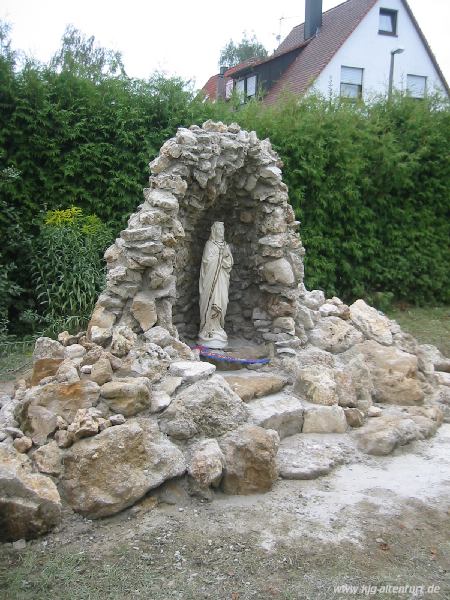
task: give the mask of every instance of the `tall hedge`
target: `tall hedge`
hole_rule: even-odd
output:
[[[307,252],[305,262],[307,286],[320,288],[348,299],[358,296],[369,296],[378,291],[392,292],[397,299],[415,303],[450,301],[449,264],[450,218],[450,114],[448,102],[438,98],[420,101],[399,95],[391,101],[381,98],[368,105],[311,97],[301,99],[288,98],[276,107],[265,109],[255,104],[246,107],[239,118],[246,127],[254,128],[260,135],[269,137],[284,161],[284,177],[290,189],[290,199],[302,223],[301,233]]]
[[[266,108],[256,101],[244,106],[205,103],[186,88],[184,82],[156,75],[146,82],[121,76],[93,81],[78,74],[30,64],[18,69],[10,52],[0,54],[0,226],[2,283],[0,297],[0,316],[8,309],[15,330],[19,331],[22,311],[38,306],[32,272],[34,239],[38,236],[45,211],[78,206],[87,214],[95,214],[117,233],[140,201],[148,175],[148,163],[179,125],[199,124],[208,118],[239,122],[244,128],[255,129],[260,137],[269,137],[284,161],[284,177],[290,189],[290,198],[301,221],[301,233],[306,249],[306,285],[349,299],[382,291],[392,292],[396,298],[413,303],[449,302],[449,214],[450,164],[449,160],[450,112],[447,104],[433,100],[420,102],[402,97],[377,101],[365,106],[314,97],[284,99],[278,106]]]

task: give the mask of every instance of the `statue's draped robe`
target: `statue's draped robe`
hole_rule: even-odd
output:
[[[233,259],[228,244],[214,239],[214,231],[212,231],[211,237],[205,245],[201,267],[199,284],[200,300],[200,337],[204,339],[212,338],[227,339],[224,329],[224,324],[228,301],[228,294],[231,269],[233,265]]]

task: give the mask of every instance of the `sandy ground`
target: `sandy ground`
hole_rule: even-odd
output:
[[[0,546],[0,597],[8,598],[118,598],[179,599],[203,598],[242,600],[249,598],[323,599],[340,598],[450,598],[450,425],[443,425],[434,438],[399,449],[392,456],[376,458],[365,457],[362,462],[340,466],[327,476],[311,481],[279,481],[270,494],[241,497],[218,494],[211,504],[185,496],[177,486],[170,486],[165,498],[178,504],[160,503],[157,507],[151,498],[115,517],[92,522],[66,510],[65,522],[60,530],[28,544],[25,550],[13,550],[10,545]]]

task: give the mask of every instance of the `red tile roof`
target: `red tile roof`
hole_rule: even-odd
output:
[[[280,79],[268,92],[264,101],[269,104],[274,102],[284,89],[296,94],[303,94],[317,78],[339,49],[349,37],[372,7],[376,4],[377,0],[349,0],[323,13],[322,25],[317,35],[311,39],[309,44],[302,50],[297,58],[284,73]],[[433,53],[406,0],[402,1],[440,77],[445,88],[450,95],[449,87]],[[297,46],[304,38],[304,24],[295,27],[277,49],[274,56],[281,52],[285,52]]]
[[[322,14],[322,25],[317,35],[309,40],[309,42],[279,80],[268,92],[265,98],[266,103],[273,103],[284,89],[296,94],[303,94],[310,86],[359,24],[368,12],[378,0],[348,0]],[[304,24],[295,27],[277,49],[275,54],[294,48],[304,40]]]
[[[217,99],[217,93],[218,81],[221,75],[217,74],[210,77],[206,83],[202,88],[202,90],[206,96],[209,100],[214,101]],[[223,93],[225,92],[225,88],[226,84],[230,79],[230,77],[227,77],[225,73],[224,77],[224,82]]]
[[[217,97],[217,82],[219,75],[217,74],[212,76],[211,76],[206,83],[202,88],[202,92],[203,90],[205,94],[210,100],[215,100]]]

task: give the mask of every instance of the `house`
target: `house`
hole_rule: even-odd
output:
[[[406,0],[349,0],[323,13],[321,0],[306,0],[304,23],[293,28],[289,34],[271,56],[264,59],[251,59],[229,69],[222,69],[220,74],[208,80],[209,89],[203,88],[210,100],[230,97],[233,89],[239,93],[243,102],[252,98],[259,92],[263,95],[263,101],[270,104],[277,100],[285,90],[300,95],[310,90],[317,91],[327,96],[331,94],[354,99],[359,98],[367,99],[376,94],[387,94],[393,89],[405,91],[415,98],[423,98],[426,94],[436,90],[448,96],[450,90],[435,57]]]

